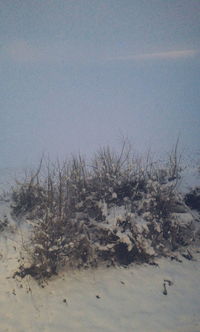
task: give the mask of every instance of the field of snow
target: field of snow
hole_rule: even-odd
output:
[[[0,201],[0,214],[2,219],[6,214],[11,226],[7,231],[0,233],[0,332],[7,332],[47,332],[64,331],[73,332],[77,331],[86,332],[114,332],[118,331],[131,332],[200,332],[200,326],[200,263],[200,254],[197,248],[190,249],[195,259],[190,261],[180,256],[182,263],[163,258],[156,261],[159,266],[141,265],[133,264],[127,268],[110,268],[102,267],[79,271],[65,271],[41,287],[28,275],[24,279],[12,277],[19,265],[20,249],[25,236],[23,228],[17,227],[10,214],[9,202]],[[163,294],[164,279],[166,286],[167,295]]]

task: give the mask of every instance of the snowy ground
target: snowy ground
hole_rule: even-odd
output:
[[[180,332],[200,332],[200,254],[196,248],[190,249],[196,260],[190,261],[180,256],[182,263],[168,259],[161,259],[157,261],[159,267],[147,265],[133,265],[127,268],[108,268],[102,267],[95,270],[88,270],[72,272],[66,271],[46,284],[44,288],[40,287],[29,275],[22,279],[12,277],[19,265],[19,254],[24,236],[23,229],[17,228],[10,214],[9,202],[0,201],[0,214],[2,219],[6,213],[12,227],[7,231],[0,234],[0,332],[23,332],[27,331],[34,332],[76,331],[87,332],[115,332],[120,331],[129,332]],[[166,279],[172,282],[171,287],[166,282],[167,295],[163,295],[163,284]]]

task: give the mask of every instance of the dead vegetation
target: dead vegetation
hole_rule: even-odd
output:
[[[4,217],[0,219],[0,232],[3,232],[6,228],[7,230],[7,228],[9,224],[7,216],[5,215]]]
[[[173,215],[177,204],[184,206],[183,198],[178,194],[176,189],[181,170],[176,144],[166,163],[156,163],[148,158],[145,163],[142,159],[134,157],[129,147],[124,143],[119,154],[106,147],[98,151],[89,166],[82,156],[74,157],[68,162],[58,163],[53,164],[42,159],[37,170],[13,191],[13,213],[19,217],[25,215],[27,219],[32,220],[32,226],[30,239],[27,251],[31,265],[27,268],[22,265],[17,273],[22,276],[29,274],[38,279],[50,277],[64,267],[78,268],[82,267],[95,266],[100,262],[105,262],[109,265],[117,264],[128,265],[134,261],[143,262],[151,262],[153,257],[166,254],[167,250],[175,250],[180,246],[189,244],[193,239],[191,223],[183,224],[179,223]],[[110,222],[109,215],[113,208],[123,208],[124,212],[120,215],[115,216],[114,221]]]
[[[185,203],[191,208],[196,210],[200,212],[200,187],[196,187],[192,189],[191,188],[190,192],[185,195]]]

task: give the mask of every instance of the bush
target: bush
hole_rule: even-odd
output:
[[[196,209],[194,210],[200,211],[200,187],[195,187],[197,188],[192,189],[190,192],[185,195],[185,201],[186,205],[187,205],[192,209]]]
[[[155,163],[149,160],[145,164],[141,159],[133,157],[129,148],[124,144],[119,154],[108,148],[101,149],[97,152],[89,167],[82,156],[74,157],[68,162],[52,164],[41,162],[38,169],[29,180],[22,184],[13,194],[14,205],[13,210],[15,214],[25,214],[33,219],[33,227],[31,235],[31,245],[28,250],[31,264],[28,268],[21,266],[19,275],[24,276],[28,273],[38,279],[45,278],[57,273],[63,266],[78,267],[96,266],[100,262],[127,265],[134,261],[145,262],[151,261],[154,256],[165,253],[163,249],[174,250],[181,245],[185,245],[189,243],[188,235],[189,225],[182,226],[173,219],[173,207],[177,200],[183,205],[182,198],[177,194],[176,187],[180,172],[176,149],[165,164]],[[124,215],[120,217],[115,217],[114,221],[109,222],[109,214],[113,207],[126,209]]]
[[[8,216],[4,216],[1,220],[0,218],[0,232],[2,232],[8,227],[9,223],[7,217]]]

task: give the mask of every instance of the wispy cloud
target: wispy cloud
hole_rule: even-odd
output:
[[[122,61],[147,60],[152,60],[156,59],[165,60],[169,60],[192,57],[198,54],[199,53],[198,51],[193,49],[188,49],[190,50],[178,50],[159,52],[149,53],[145,53],[137,54],[126,56],[118,56],[110,58],[108,59],[111,61]]]
[[[119,61],[123,62],[128,61],[136,61],[159,60],[177,60],[179,59],[193,57],[200,54],[199,50],[192,49],[178,50],[164,51],[148,53],[139,53],[124,55],[119,55],[109,56],[104,53],[99,52],[93,47],[87,47],[87,45],[80,45],[76,43],[58,42],[42,44],[37,42],[33,43],[25,40],[15,40],[10,42],[3,46],[1,58],[9,59],[15,63],[28,64],[44,64],[67,63],[83,63],[100,62]]]

